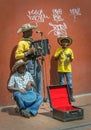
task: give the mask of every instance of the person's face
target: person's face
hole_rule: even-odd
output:
[[[28,30],[24,32],[23,31],[23,36],[26,38],[31,37],[33,32],[31,28],[30,30]]]
[[[21,65],[23,66],[21,66],[16,70],[20,73],[24,73],[26,70],[26,65]]]
[[[67,40],[63,40],[61,44],[62,48],[67,48],[69,41]]]

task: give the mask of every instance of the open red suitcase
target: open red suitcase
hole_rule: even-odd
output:
[[[83,119],[83,115],[84,113],[83,109],[75,106],[72,106],[71,102],[70,101],[69,92],[67,86],[68,85],[61,85],[63,86],[57,85],[50,85],[52,86],[48,86],[47,88],[49,99],[50,105],[53,110],[52,112],[53,114],[53,118],[66,122],[66,121],[70,121],[74,120]]]

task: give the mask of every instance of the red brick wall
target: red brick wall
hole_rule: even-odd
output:
[[[91,31],[91,13],[90,15],[91,9],[91,1],[89,0],[83,0],[83,3],[79,0],[74,1],[72,0],[55,0],[51,1],[47,0],[46,1],[40,0],[39,1],[33,0],[34,1],[26,0],[0,0],[0,18],[1,16],[0,23],[0,106],[12,104],[11,99],[11,95],[8,91],[7,88],[7,84],[10,73],[10,70],[14,62],[14,53],[17,43],[21,37],[21,34],[17,35],[17,30],[22,24],[26,23],[30,23],[37,24],[39,30],[43,31],[44,35],[44,38],[48,38],[51,46],[51,54],[47,56],[45,56],[44,68],[45,74],[45,86],[52,84],[57,84],[58,82],[58,76],[56,70],[56,63],[53,57],[55,51],[58,46],[59,48],[59,46],[56,39],[57,39],[58,33],[58,31],[60,35],[66,34],[72,37],[73,39],[73,43],[71,46],[74,52],[75,58],[72,65],[73,67],[73,78],[74,94],[78,94],[87,93],[91,92],[91,86],[90,88],[91,78],[90,80],[91,72],[91,66],[90,68],[91,60],[91,43],[90,45],[91,39],[91,35],[90,37]],[[41,38],[40,34],[37,34],[34,32],[33,38],[37,40]],[[55,18],[54,19],[54,14],[52,11],[56,12]],[[29,17],[32,16],[31,18]]]

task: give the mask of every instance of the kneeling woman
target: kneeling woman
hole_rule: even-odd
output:
[[[21,60],[16,61],[12,68],[12,71],[13,73],[10,78],[8,84],[8,89],[13,92],[13,95],[14,99],[16,102],[19,108],[20,114],[25,117],[30,118],[28,117],[33,116],[37,115],[39,108],[42,102],[42,95],[38,93],[37,94],[34,90],[34,86],[35,84],[31,74],[29,72],[28,73],[26,69],[26,65],[28,62],[29,61],[25,62],[21,59]]]

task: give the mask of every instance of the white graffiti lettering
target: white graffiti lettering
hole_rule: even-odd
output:
[[[28,11],[28,14],[27,15],[30,20],[35,21],[38,23],[40,22],[44,22],[45,19],[49,19],[49,17],[45,15],[42,9],[38,10],[34,10]]]
[[[53,16],[54,21],[59,22],[59,21],[63,21],[64,19],[62,17],[62,9],[54,9],[52,10]]]
[[[71,16],[72,14],[74,18],[74,21],[76,21],[76,17],[80,15],[82,15],[80,11],[80,8],[75,8],[77,9],[73,8],[74,9],[70,9]]]
[[[47,34],[51,34],[49,33],[54,32],[54,35],[58,37],[61,36],[67,36],[67,30],[66,32],[67,26],[65,23],[61,24],[57,24],[59,25],[50,23],[48,24],[54,28]]]

